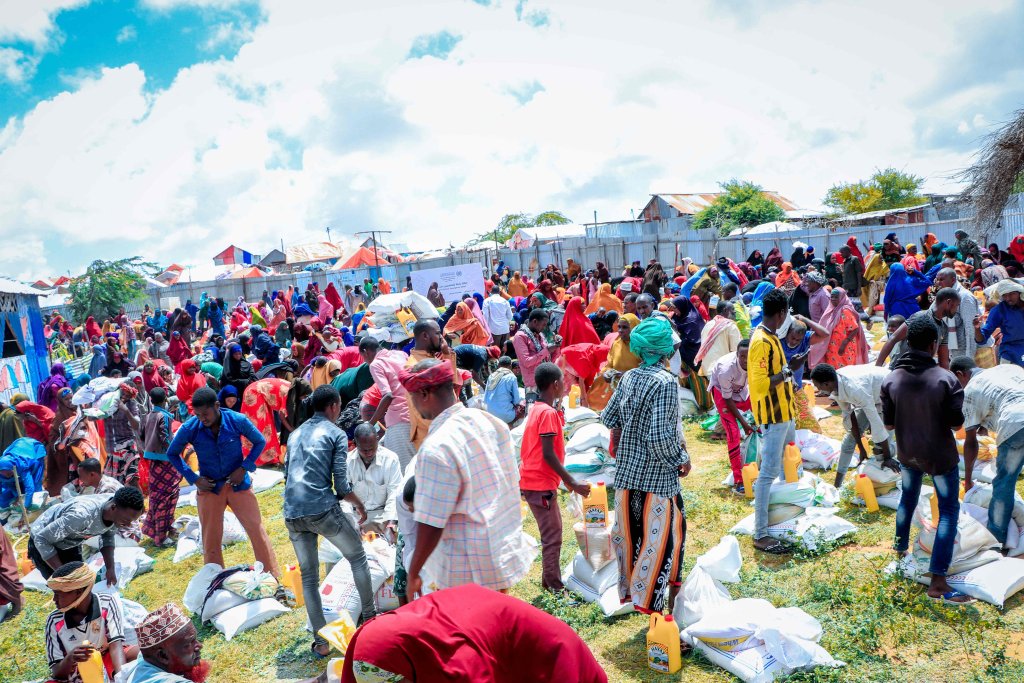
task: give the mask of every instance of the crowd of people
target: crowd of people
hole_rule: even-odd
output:
[[[447,302],[435,282],[425,294],[438,316],[418,318],[401,344],[375,325],[368,301],[392,291],[390,283],[265,292],[258,302],[202,297],[171,312],[147,309],[137,321],[122,311],[100,324],[91,316],[77,326],[53,313],[45,330],[55,359],[92,356],[86,373],[70,377],[67,362],[55,362],[33,401],[21,394],[0,409],[0,501],[32,507],[39,491],[52,501],[29,527],[28,555],[51,585],[56,606],[44,633],[53,678],[71,681],[89,649],[73,641],[83,633],[105,654],[110,675],[131,670],[134,681],[195,680],[207,670],[195,630],[174,604],[155,611],[139,631],[139,647],[125,648],[116,605],[90,591],[96,575],[82,561],[81,542],[99,536],[108,584],[115,585],[114,534],[128,534],[160,546],[176,543],[174,521],[181,477],[196,488],[205,563],[223,564],[221,540],[225,509],[235,513],[265,570],[278,578],[279,565],[250,476],[259,465],[284,467],[283,515],[302,575],[302,590],[318,657],[329,652],[319,591],[319,538],[325,538],[348,560],[361,602],[361,624],[342,680],[358,680],[361,667],[387,681],[448,667],[440,653],[407,658],[429,646],[389,642],[375,631],[421,619],[403,638],[429,630],[432,619],[445,619],[444,647],[458,647],[455,627],[481,632],[481,659],[515,621],[561,633],[553,623],[494,594],[465,591],[467,598],[508,611],[510,622],[487,628],[445,590],[472,584],[503,594],[527,575],[531,555],[522,533],[521,498],[537,521],[541,542],[543,588],[562,596],[560,487],[586,498],[591,489],[565,469],[564,408],[570,396],[597,413],[611,432],[616,516],[613,535],[621,599],[646,613],[670,610],[680,586],[687,527],[680,482],[691,470],[680,405],[680,393],[700,410],[717,412],[737,495],[743,493],[743,437],[760,433],[760,473],[754,485],[756,550],[777,555],[791,549],[768,534],[769,490],[782,471],[783,450],[797,429],[819,430],[813,390],[836,401],[846,428],[835,484],[841,486],[855,450],[903,477],[894,548],[904,554],[924,475],[932,477],[940,510],[928,595],[956,605],[971,601],[946,583],[958,518],[959,458],[953,431],[964,428],[965,489],[971,489],[979,432],[992,432],[1000,449],[988,529],[1005,544],[1015,485],[1024,461],[1024,388],[1023,235],[1005,252],[958,233],[955,246],[926,235],[919,245],[902,245],[894,234],[871,246],[855,239],[824,259],[800,242],[786,261],[779,248],[701,265],[686,258],[668,271],[657,261],[632,263],[614,275],[601,261],[588,271],[570,259],[564,269],[551,264],[532,278],[498,264],[480,291]],[[362,535],[371,531],[396,545],[395,588],[401,606],[392,618],[376,615]],[[0,600],[16,616],[23,602],[8,538],[0,533],[4,547]],[[571,647],[578,681],[606,680],[585,646]],[[887,341],[871,363],[867,333],[877,316],[886,321]],[[25,454],[26,437],[46,452],[41,459]],[[513,427],[522,431],[519,459],[510,436]]]

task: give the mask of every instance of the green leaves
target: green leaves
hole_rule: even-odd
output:
[[[918,193],[925,179],[891,168],[877,170],[869,180],[838,184],[829,189],[822,203],[844,214],[853,214],[911,206],[922,203],[925,199]]]
[[[147,262],[136,256],[115,261],[106,261],[98,260],[89,265],[85,273],[72,279],[69,285],[72,312],[76,320],[80,321],[91,315],[101,320],[117,315],[121,307],[144,298],[146,282],[143,274],[155,268],[155,264]]]
[[[786,218],[785,211],[764,194],[761,187],[751,182],[733,179],[720,185],[725,193],[714,200],[711,205],[696,214],[691,227],[694,229],[717,228],[722,236],[727,235],[736,227],[750,227],[772,221],[780,221]]]

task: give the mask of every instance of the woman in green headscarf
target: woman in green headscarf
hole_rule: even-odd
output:
[[[641,366],[650,366],[664,362],[674,351],[673,329],[671,323],[665,318],[661,316],[654,316],[644,320],[634,329],[630,333],[630,351],[640,359]]]
[[[0,403],[0,455],[15,441],[25,436],[25,431],[23,423],[13,406],[22,401],[28,400],[27,395],[18,393],[14,395],[11,399],[10,405]]]

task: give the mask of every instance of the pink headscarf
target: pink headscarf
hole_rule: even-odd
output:
[[[830,338],[841,321],[844,310],[850,310],[859,319],[859,315],[851,302],[847,293],[841,288],[835,288],[832,293],[839,292],[839,301],[837,306],[831,302],[819,321],[820,325],[830,332]],[[863,327],[858,322],[858,335],[854,342],[857,349],[857,364],[864,364],[868,362],[868,344]],[[812,367],[823,361],[828,349],[829,343],[827,341],[811,345],[808,358],[808,367]]]
[[[902,259],[901,263],[908,272],[919,269],[919,263],[916,257],[912,254],[908,254]]]
[[[494,337],[479,307],[477,301],[471,297],[465,301],[465,302],[476,319],[480,322],[483,328],[487,333],[490,340]]]
[[[333,318],[335,309],[327,300],[325,296],[322,294],[318,296],[319,305],[317,317],[325,326],[329,324]]]

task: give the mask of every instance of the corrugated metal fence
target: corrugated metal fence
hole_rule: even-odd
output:
[[[742,262],[755,248],[765,254],[774,247],[779,247],[785,259],[789,259],[793,242],[798,241],[814,246],[819,257],[840,249],[853,234],[861,245],[881,241],[889,232],[894,232],[902,244],[919,244],[923,235],[930,232],[947,244],[955,243],[954,232],[960,228],[971,234],[976,227],[970,217],[955,220],[931,221],[917,224],[858,226],[829,230],[816,226],[784,233],[720,238],[711,230],[658,233],[637,238],[573,238],[520,250],[501,249],[497,250],[456,252],[443,257],[381,268],[384,277],[400,290],[405,285],[406,277],[412,270],[479,263],[486,269],[496,258],[515,271],[534,275],[549,263],[564,265],[570,257],[588,269],[600,260],[615,276],[628,264],[636,260],[645,265],[651,259],[659,260],[669,271],[671,264],[678,264],[683,257],[688,257],[698,264],[707,264],[721,255]],[[344,284],[356,284],[371,276],[369,269],[310,274],[304,273],[279,275],[263,278],[186,283],[149,291],[152,305],[172,308],[183,304],[189,299],[197,303],[202,292],[221,297],[230,304],[242,296],[248,301],[258,300],[264,291],[282,290],[291,285],[303,292],[312,280],[324,285],[332,281],[341,289]],[[1005,249],[1014,236],[1024,233],[1024,211],[1003,213],[1000,227],[989,238]]]

